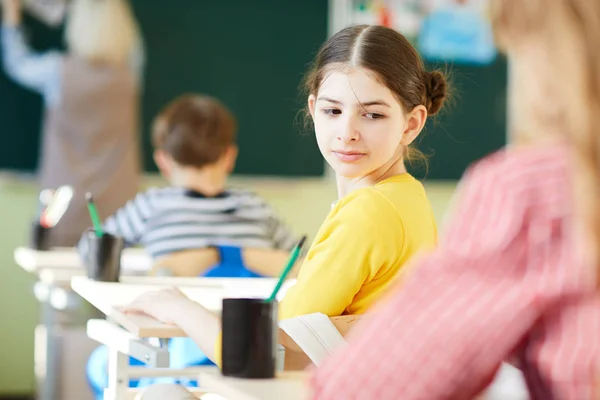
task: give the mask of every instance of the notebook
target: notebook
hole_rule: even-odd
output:
[[[293,318],[280,321],[279,326],[304,352],[310,359],[317,366],[328,356],[341,346],[345,345],[345,340],[329,317],[321,313],[315,313],[304,315]]]

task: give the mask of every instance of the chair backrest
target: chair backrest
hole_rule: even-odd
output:
[[[151,273],[151,275],[159,275],[163,273],[166,268],[171,276],[184,277],[193,277],[202,275],[206,271],[219,262],[219,253],[217,248],[206,248],[189,250],[173,253],[158,259],[154,263]]]
[[[285,349],[285,353],[284,370],[292,371],[303,370],[313,364],[309,358],[293,339],[289,336],[281,329],[279,329],[279,342]],[[355,323],[361,319],[362,315],[346,315],[342,316],[331,317],[329,318],[344,338],[353,327]]]
[[[219,266],[226,251],[236,248],[218,247],[205,248],[182,251],[157,259],[150,274],[155,275],[159,275],[163,269],[169,270],[169,275],[184,277],[204,276],[209,271]],[[245,268],[259,276],[278,276],[285,265],[289,257],[289,252],[282,250],[250,248],[245,248],[241,250],[241,267]],[[295,277],[294,272],[289,277]]]
[[[289,252],[284,250],[251,248],[245,248],[242,252],[244,263],[251,270],[263,276],[271,276],[275,277],[280,275],[290,256]],[[288,278],[292,278],[296,276],[297,267],[301,264],[301,260],[297,260],[295,269],[288,275]]]

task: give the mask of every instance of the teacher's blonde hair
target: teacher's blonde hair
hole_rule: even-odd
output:
[[[532,127],[541,126],[541,121],[563,135],[563,139],[571,148],[574,171],[575,188],[573,201],[574,207],[575,244],[581,247],[581,253],[587,263],[591,265],[600,291],[600,68],[600,57],[598,51],[600,44],[600,1],[592,0],[491,0],[491,15],[498,43],[509,55],[525,43],[533,43],[548,62],[534,66],[536,70],[539,101],[529,101],[519,110],[515,141],[529,142],[533,135],[546,134]]]
[[[66,42],[70,52],[74,55],[93,63],[112,65],[123,65],[128,62],[135,47],[139,45],[141,40],[138,26],[130,6],[126,0],[74,0],[71,5],[66,27],[65,36]]]

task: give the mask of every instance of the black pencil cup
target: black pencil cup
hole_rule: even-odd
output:
[[[222,375],[232,377],[258,379],[266,379],[275,377],[276,363],[276,351],[278,326],[277,317],[277,302],[269,302],[264,299],[230,298],[223,299],[222,316]]]
[[[89,278],[97,281],[110,282],[118,282],[119,280],[121,265],[121,257],[124,246],[124,241],[121,237],[106,233],[99,237],[96,234],[92,229],[85,232],[84,237],[88,248],[82,253],[87,273]]]
[[[37,220],[33,222],[31,228],[29,246],[32,249],[40,251],[48,251],[50,248],[50,238],[51,228],[47,228],[42,225]]]

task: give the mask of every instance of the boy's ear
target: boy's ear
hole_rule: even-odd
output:
[[[227,173],[232,173],[235,168],[235,166],[238,154],[238,147],[235,145],[231,145],[226,151],[223,157],[224,159],[225,166]]]
[[[154,151],[153,156],[155,162],[158,168],[161,173],[165,178],[169,178],[171,174],[172,170],[172,161],[171,157],[162,150],[158,149]]]

